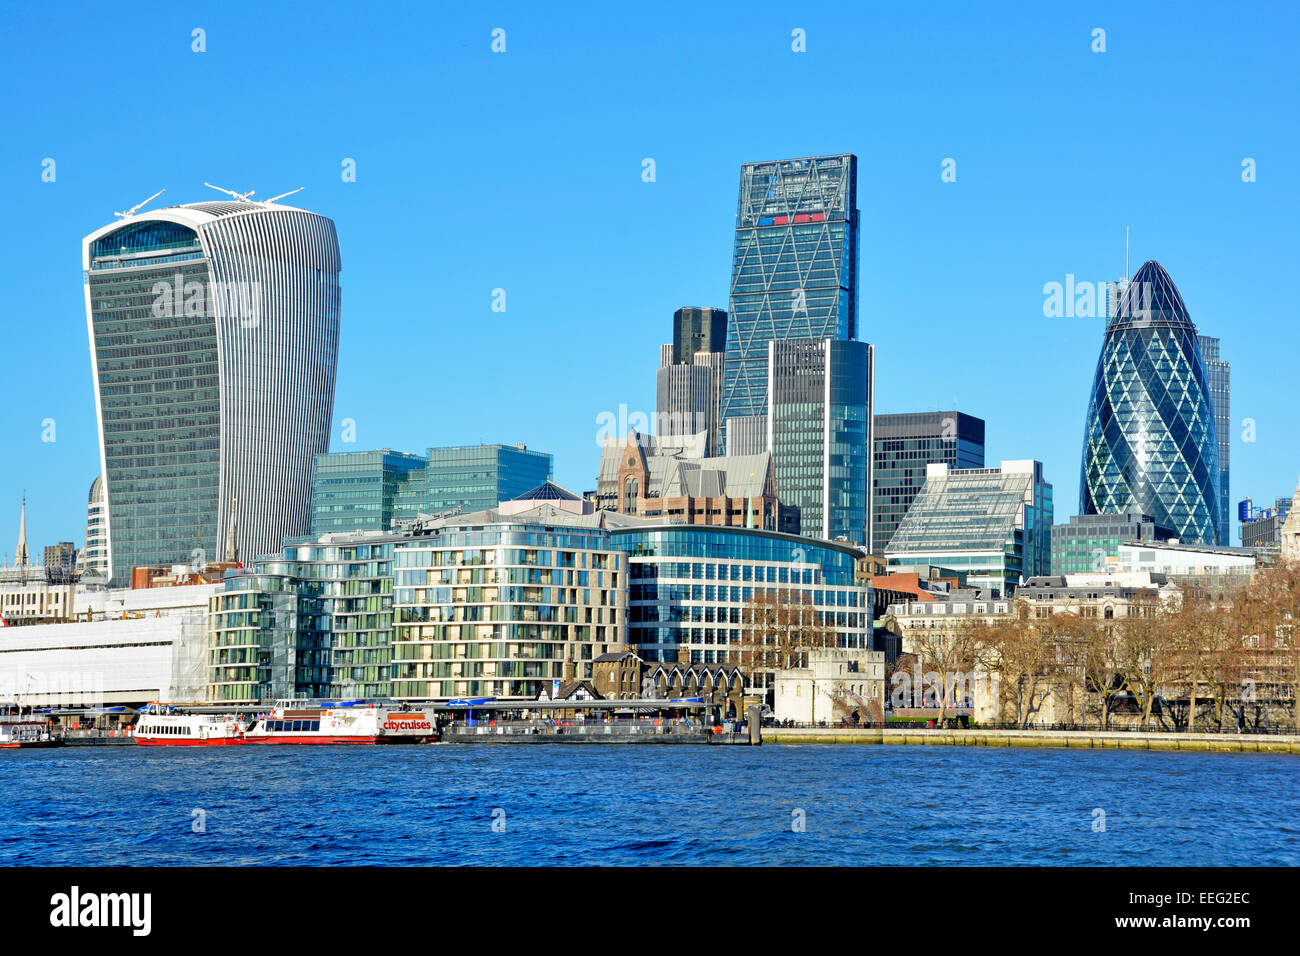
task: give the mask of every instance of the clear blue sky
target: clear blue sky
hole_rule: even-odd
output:
[[[797,4],[494,5],[467,11],[461,4],[4,4],[0,25],[4,222],[0,243],[0,409],[0,550],[13,554],[21,489],[28,488],[30,544],[83,540],[85,496],[99,463],[79,256],[81,237],[163,186],[170,204],[215,198],[203,180],[265,197],[306,185],[292,201],[335,220],[343,253],[343,312],[333,450],[518,441],[555,454],[557,480],[579,492],[595,485],[597,415],[609,409],[653,410],[657,346],[670,337],[671,311],[684,304],[726,306],[740,163],[848,150],[860,156],[860,337],[877,345],[877,412],[958,408],[988,420],[988,457],[1043,459],[1061,521],[1077,509],[1079,457],[1086,398],[1103,331],[1099,319],[1045,319],[1044,282],[1117,279],[1123,270],[1125,226],[1133,228],[1132,267],[1151,257],[1165,264],[1202,331],[1222,337],[1233,376],[1232,497],[1266,501],[1293,490],[1300,465],[1295,297],[1300,259],[1296,38],[1300,21],[1295,4],[1177,4],[1178,14],[1135,4]],[[357,444],[340,443],[342,418],[356,420]],[[941,183],[941,161],[956,159],[957,182]],[[1244,157],[1257,161],[1258,182],[1241,182]],[[357,183],[341,182],[343,159],[357,160]],[[807,53],[791,52],[792,29],[806,30]],[[193,28],[206,30],[207,53],[191,52]],[[506,313],[490,311],[495,287],[507,290]],[[642,158],[656,160],[657,182],[642,182]],[[506,53],[489,49],[495,27],[506,29]],[[1257,441],[1242,442],[1241,419],[1254,418]],[[56,159],[56,182],[41,182],[44,158]],[[1091,52],[1096,27],[1106,29],[1106,53]],[[55,420],[55,442],[41,442],[45,418]]]

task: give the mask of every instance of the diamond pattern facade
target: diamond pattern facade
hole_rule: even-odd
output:
[[[1196,332],[1181,297],[1166,271],[1155,261],[1147,261],[1124,288],[1115,317],[1109,319],[1087,413],[1081,471],[1080,514],[1150,514],[1157,524],[1172,529],[1184,541],[1220,545],[1220,466],[1214,407]]]
[[[849,154],[743,165],[736,228],[721,418],[762,415],[767,411],[768,341],[856,338],[856,280],[858,213],[856,206],[856,157]]]

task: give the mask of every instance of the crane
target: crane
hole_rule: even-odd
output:
[[[166,191],[164,188],[151,196],[147,199],[137,204],[124,212],[120,211],[115,212],[116,216],[124,218],[130,218],[141,208],[159,196]]]

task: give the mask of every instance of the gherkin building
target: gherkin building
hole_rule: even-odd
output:
[[[1170,276],[1158,262],[1147,261],[1124,288],[1108,322],[1087,412],[1081,470],[1080,513],[1085,515],[1139,512],[1153,517],[1158,525],[1176,530],[1182,542],[1219,545],[1220,469],[1214,412],[1196,329]]]

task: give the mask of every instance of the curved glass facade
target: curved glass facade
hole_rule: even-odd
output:
[[[1137,512],[1151,516],[1156,524],[1172,529],[1182,541],[1214,544],[1220,543],[1220,465],[1213,403],[1196,332],[1177,288],[1159,262],[1147,261],[1125,287],[1115,316],[1108,323],[1087,413],[1081,470],[1080,513],[1086,515]]]

